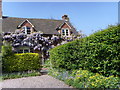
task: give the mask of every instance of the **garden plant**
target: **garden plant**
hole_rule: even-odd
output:
[[[50,61],[49,63],[51,68],[49,69],[50,73],[49,74],[55,77],[64,81],[68,84],[74,86],[72,87],[81,88],[120,88],[120,25],[112,25],[107,28],[108,29],[100,30],[89,36],[78,40],[73,41],[63,45],[56,47],[51,50],[50,51]],[[51,71],[53,72],[55,73],[51,73]],[[69,75],[68,73],[69,71]]]

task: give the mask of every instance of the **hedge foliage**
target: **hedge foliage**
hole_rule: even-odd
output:
[[[97,73],[97,72],[107,76],[112,74],[115,75],[120,75],[120,40],[120,25],[115,25],[117,26],[110,26],[106,29],[101,31],[99,31],[89,36],[82,39],[78,40],[62,45],[55,48],[50,51],[50,59],[53,66],[53,67],[58,68],[69,70],[74,69],[82,68],[82,69],[91,71]]]
[[[10,45],[3,45],[1,48],[2,56],[7,57],[5,56],[9,56],[13,54],[12,50],[12,46]]]
[[[22,71],[33,70],[40,69],[41,65],[40,67],[41,64],[39,54],[35,53],[24,53],[20,54],[14,54],[10,56],[3,57],[2,61],[3,71],[4,72],[8,72],[6,73],[13,72]]]

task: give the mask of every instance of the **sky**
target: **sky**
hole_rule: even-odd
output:
[[[35,18],[52,19],[57,19],[61,20],[61,17],[65,14],[69,15],[70,21],[74,26],[77,30],[77,31],[82,30],[82,33],[88,36],[89,35],[93,33],[98,30],[104,29],[108,27],[108,25],[116,25],[118,22],[118,2],[3,2],[2,6],[2,10],[3,16],[16,17],[31,18]]]

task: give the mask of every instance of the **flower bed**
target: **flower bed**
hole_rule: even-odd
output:
[[[50,75],[65,82],[67,84],[76,88],[120,88],[120,84],[118,83],[120,83],[120,79],[119,77],[115,77],[112,75],[108,77],[106,77],[97,73],[93,73],[86,70],[78,69],[80,70],[75,70],[71,72],[66,71],[64,70],[60,71],[56,69],[50,69],[49,71],[49,75]]]

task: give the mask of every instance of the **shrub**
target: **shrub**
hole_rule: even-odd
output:
[[[40,62],[41,64],[39,54],[35,53],[23,53],[21,54],[16,54],[9,56],[7,56],[2,59],[3,63],[2,62],[3,66],[3,72],[11,72],[24,71],[31,70],[40,69]]]
[[[116,75],[120,75],[120,40],[120,25],[116,25],[118,26],[111,26],[105,30],[99,31],[89,36],[82,39],[71,42],[54,48],[55,49],[50,50],[50,59],[53,67],[58,68],[69,70],[82,68],[82,69],[91,71],[95,73],[101,73],[106,76],[108,76],[111,74]]]
[[[71,69],[75,68],[73,69],[77,68],[77,63],[75,63],[79,60],[77,56],[78,52],[78,48],[76,47],[78,47],[77,43],[79,42],[73,41],[73,44],[71,41],[70,43],[59,46],[51,50],[50,51],[50,59],[53,66],[53,67],[66,69],[70,69],[73,68]]]
[[[4,47],[3,45],[1,50],[2,52],[2,56],[5,57],[10,55],[13,54],[12,50],[12,46],[8,45],[4,45]]]
[[[119,88],[120,86],[119,85],[120,79],[117,77],[112,76],[114,75],[107,77],[105,77],[97,73],[95,74],[90,72],[86,70],[78,70],[76,73],[76,75],[73,81],[74,83],[72,85],[77,88]]]
[[[112,76],[106,77],[97,73],[93,73],[88,71],[89,70],[84,70],[80,69],[78,70],[74,70],[71,72],[70,72],[63,70],[59,71],[55,69],[50,69],[49,71],[49,75],[50,75],[58,79],[62,80],[67,84],[74,87],[75,88],[120,88],[119,82],[120,84],[120,78]]]

